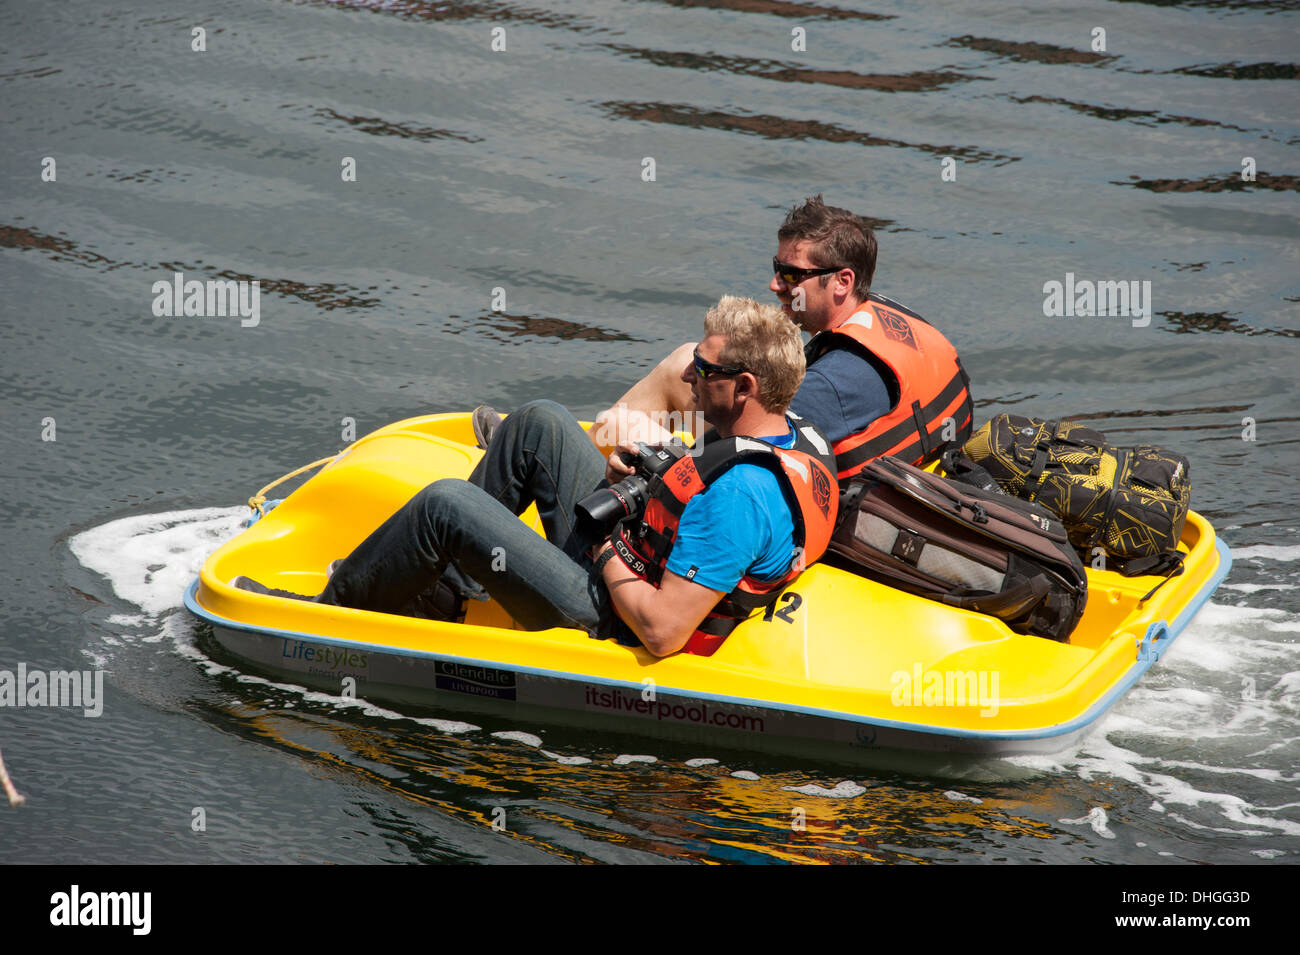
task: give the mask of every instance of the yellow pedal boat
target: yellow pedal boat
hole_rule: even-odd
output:
[[[464,624],[395,616],[250,593],[231,587],[232,579],[245,574],[275,588],[315,594],[324,587],[328,563],[350,551],[423,486],[442,477],[466,477],[479,456],[468,413],[448,413],[405,419],[357,440],[299,488],[209,557],[186,594],[186,607],[212,627],[212,636],[225,652],[259,672],[316,688],[399,705],[489,712],[764,751],[848,755],[883,749],[1002,754],[1058,751],[1074,743],[1161,657],[1230,570],[1231,554],[1201,515],[1189,513],[1182,539],[1186,570],[1143,599],[1160,580],[1089,569],[1088,609],[1067,644],[1012,632],[998,620],[910,595],[832,567],[814,564],[782,596],[773,613],[743,622],[711,658],[682,653],[665,658],[569,629],[522,631],[496,602],[472,602]],[[541,532],[534,510],[520,518]]]

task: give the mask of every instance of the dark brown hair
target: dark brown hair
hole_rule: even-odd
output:
[[[809,258],[817,267],[838,267],[851,269],[855,276],[854,293],[859,300],[865,300],[870,290],[877,258],[877,243],[874,234],[865,219],[847,210],[826,205],[820,193],[791,209],[778,231],[778,240],[791,239],[810,242]],[[828,283],[829,275],[820,278],[823,287]]]

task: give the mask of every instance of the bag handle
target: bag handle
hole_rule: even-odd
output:
[[[1012,620],[1023,616],[1045,599],[1050,591],[1050,584],[1041,573],[1002,593],[965,596],[943,595],[942,599],[944,603],[989,614],[1003,620]]]

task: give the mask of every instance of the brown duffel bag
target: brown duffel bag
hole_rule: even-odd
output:
[[[892,456],[868,463],[841,496],[840,521],[823,561],[931,600],[998,617],[1012,630],[1066,642],[1086,607],[1088,578],[1059,521],[1041,507],[995,492],[989,492],[915,468]]]

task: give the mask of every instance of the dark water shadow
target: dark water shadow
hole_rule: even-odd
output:
[[[1167,72],[1196,76],[1237,80],[1291,80],[1300,79],[1300,65],[1288,63],[1274,63],[1270,62],[1250,64],[1233,63],[1179,68]]]
[[[1163,311],[1156,313],[1167,321],[1162,330],[1177,334],[1210,333],[1228,333],[1252,336],[1263,335],[1290,338],[1300,338],[1300,330],[1284,328],[1259,328],[1252,326],[1225,312],[1210,313],[1206,312],[1187,313],[1175,311]]]
[[[885,21],[897,18],[893,15],[851,10],[812,3],[794,2],[790,0],[645,0],[651,2],[663,3],[673,7],[691,9],[714,9],[801,19]]]
[[[291,279],[269,279],[227,268],[219,269],[200,263],[166,262],[154,264],[115,260],[82,248],[70,240],[44,234],[32,229],[10,225],[0,225],[0,248],[33,249],[48,253],[52,260],[74,263],[106,272],[127,268],[169,273],[167,279],[175,272],[184,272],[188,280],[206,276],[213,279],[244,281],[259,281],[259,293],[275,293],[296,298],[327,310],[342,308],[372,308],[381,304],[381,299],[366,295],[366,290],[339,283],[306,283]]]
[[[1277,175],[1258,171],[1252,181],[1243,180],[1240,173],[1229,173],[1218,176],[1210,176],[1195,180],[1179,178],[1146,180],[1133,176],[1130,181],[1112,181],[1113,184],[1130,186],[1158,193],[1187,193],[1191,192],[1214,193],[1229,191],[1240,192],[1256,190],[1289,191],[1300,192],[1300,176],[1290,175]]]
[[[990,79],[951,71],[920,71],[904,74],[866,74],[843,70],[822,70],[797,67],[779,61],[705,53],[656,50],[609,43],[601,45],[615,53],[666,67],[686,69],[698,72],[721,72],[789,83],[819,84],[844,88],[891,92],[923,92],[942,89],[960,82]]]
[[[451,334],[468,332],[508,343],[522,337],[550,338],[564,341],[623,342],[641,342],[645,340],[614,330],[553,317],[488,311],[464,325],[446,329]],[[493,329],[505,334],[501,336],[485,333],[485,329]],[[449,320],[460,319],[459,315],[448,315]]]
[[[1101,64],[1118,58],[1110,54],[1072,49],[1045,43],[1012,41],[993,38],[966,35],[949,39],[944,45],[970,49],[1019,62],[1032,62],[1055,65],[1064,64]]]
[[[1064,106],[1074,111],[1107,121],[1126,121],[1143,126],[1152,126],[1171,123],[1193,127],[1213,127],[1248,133],[1257,133],[1267,138],[1272,138],[1259,131],[1208,119],[1164,113],[1154,110],[1141,110],[1110,106],[1105,106],[1040,95],[1033,95],[1024,97],[1008,96],[1012,101],[1023,104],[1032,102]]]
[[[35,67],[28,69],[19,69],[6,73],[0,74],[0,80],[8,81],[15,79],[42,78],[59,73],[64,71],[60,68],[46,66],[44,67]]]
[[[683,104],[624,102],[602,102],[599,107],[615,117],[636,121],[676,125],[699,129],[713,129],[758,136],[769,140],[801,140],[913,149],[936,155],[959,157],[974,162],[989,162],[999,166],[1020,160],[1016,157],[988,152],[974,147],[942,146],[906,142],[872,135],[833,124],[810,120],[799,120],[764,114],[743,114],[699,108]]]
[[[1163,8],[1172,8],[1202,11],[1230,15],[1238,13],[1260,13],[1269,14],[1277,12],[1300,10],[1300,0],[1111,0],[1117,3],[1132,3]]]
[[[447,130],[391,121],[379,117],[347,116],[328,108],[315,108],[312,115],[337,121],[369,135],[394,137],[424,141],[447,140],[456,140],[468,143],[482,142],[483,138]]]
[[[522,5],[491,0],[290,0],[296,4],[336,7],[382,14],[412,20],[446,22],[479,20],[508,23],[522,23],[581,32],[602,30],[585,19]]]

